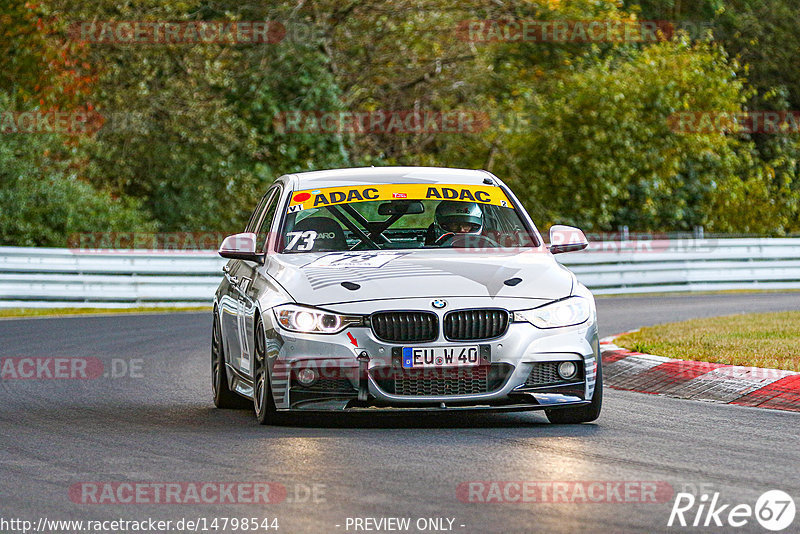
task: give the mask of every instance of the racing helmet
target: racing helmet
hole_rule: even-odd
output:
[[[435,224],[440,235],[448,233],[461,234],[480,234],[483,229],[483,212],[477,203],[445,200],[439,203],[435,212]]]

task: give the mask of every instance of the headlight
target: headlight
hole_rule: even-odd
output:
[[[341,315],[308,307],[293,305],[284,305],[273,308],[276,319],[281,326],[288,330],[303,333],[310,333],[333,334],[340,332],[349,326],[359,325],[363,324],[363,319],[359,316]]]
[[[589,300],[585,298],[575,296],[534,309],[514,312],[514,321],[526,321],[541,329],[564,327],[577,325],[585,322],[590,318],[592,310],[591,304]]]

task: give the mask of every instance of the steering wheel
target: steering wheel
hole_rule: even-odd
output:
[[[500,247],[499,243],[487,236],[480,234],[456,234],[448,232],[435,241],[435,245],[442,246],[446,243],[455,248],[473,248],[477,249],[492,248],[496,248]]]
[[[481,249],[492,248],[498,248],[500,245],[493,239],[487,236],[480,234],[460,234],[453,237],[451,244],[451,246],[461,248]]]
[[[445,242],[452,239],[456,237],[456,234],[452,232],[449,232],[445,233],[440,236],[435,240],[434,245],[439,246],[441,246]]]

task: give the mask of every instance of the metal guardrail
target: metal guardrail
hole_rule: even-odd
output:
[[[147,306],[194,306],[211,305],[213,295],[222,278],[221,268],[227,262],[214,252],[176,253],[153,251],[110,251],[106,253],[77,251],[69,249],[45,248],[0,247],[0,307],[124,307]]]
[[[87,252],[50,248],[0,247],[0,307],[109,307],[210,305],[213,294],[222,277],[221,269],[225,262],[215,252],[171,253],[152,251]],[[567,266],[596,294],[628,294],[658,292],[758,289],[800,289],[800,238],[778,239],[721,239],[699,240],[686,239],[611,241],[593,243],[587,251],[556,256]]]
[[[800,238],[759,238],[755,239],[714,239],[698,240],[688,239],[638,240],[623,242],[596,242],[586,251],[556,257],[574,272],[580,280],[596,294],[627,294],[661,292],[772,289],[800,289]]]

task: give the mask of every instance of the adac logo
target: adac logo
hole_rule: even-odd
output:
[[[437,309],[442,309],[446,307],[447,306],[447,302],[445,300],[441,299],[437,299],[432,301],[432,306]]]

